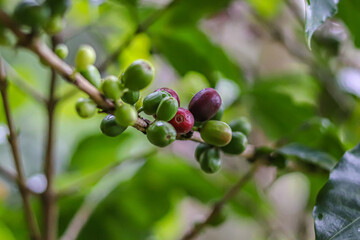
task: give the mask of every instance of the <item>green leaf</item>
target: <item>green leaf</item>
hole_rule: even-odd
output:
[[[360,216],[360,145],[358,145],[353,149],[345,153],[345,154],[330,174],[329,179],[318,195],[317,202],[314,209],[313,214],[315,221],[316,240],[359,240]]]
[[[277,150],[279,152],[290,157],[294,157],[298,158],[298,159],[318,166],[330,171],[335,165],[336,163],[336,159],[330,155],[324,152],[313,149],[300,144],[294,143],[292,143],[281,148]]]
[[[310,3],[308,2],[309,0],[307,1],[306,2],[306,21],[305,32],[309,48],[311,48],[311,38],[314,32],[329,18],[336,14],[337,10],[337,5],[339,1],[340,0],[310,0]]]
[[[339,11],[338,15],[344,22],[347,26],[351,33],[353,37],[355,45],[360,48],[360,30],[359,26],[360,18],[360,2],[357,0],[341,0],[339,4]]]

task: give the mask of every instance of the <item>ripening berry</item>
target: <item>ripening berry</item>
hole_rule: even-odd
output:
[[[103,81],[101,87],[102,91],[106,97],[111,99],[116,100],[120,98],[122,94],[122,91],[120,87],[120,82],[116,76],[110,75],[111,76],[107,76]]]
[[[229,126],[231,127],[232,131],[238,131],[243,133],[248,136],[251,131],[252,127],[251,124],[248,119],[244,117],[240,117],[240,118],[234,120],[230,122]]]
[[[220,96],[215,89],[211,88],[207,88],[202,90],[195,94],[195,95],[191,100],[189,104],[189,109],[191,113],[192,113],[196,121],[201,122],[206,121],[210,119],[216,114],[219,109],[221,105],[222,101]]]
[[[170,144],[175,141],[176,137],[176,131],[171,124],[168,123],[164,121],[156,121],[150,125],[147,130],[147,137],[150,142],[156,146],[160,147],[164,147]]]
[[[65,59],[68,55],[69,51],[67,46],[64,44],[58,44],[55,48],[55,52],[57,56],[61,59]]]
[[[151,115],[155,114],[161,101],[166,97],[170,97],[171,95],[167,92],[162,91],[159,91],[151,93],[143,99],[143,110],[146,114]]]
[[[194,125],[194,118],[192,114],[189,110],[182,108],[178,108],[176,115],[171,119],[169,123],[175,128],[178,134],[183,134],[187,133],[191,131]]]
[[[159,105],[156,112],[156,119],[165,121],[169,121],[176,115],[178,108],[178,104],[177,100],[173,97],[167,97],[163,99],[162,100]]]
[[[121,78],[122,82],[126,88],[130,88],[129,89],[134,91],[138,91],[145,88],[146,87],[151,83],[154,77],[154,69],[151,63],[145,60],[144,60],[139,59],[134,62],[126,69]]]
[[[94,49],[89,45],[81,45],[77,52],[75,60],[75,64],[76,68],[80,71],[86,69],[87,66],[90,65],[94,64],[96,59],[96,53]]]
[[[93,65],[88,65],[85,69],[80,71],[80,74],[86,79],[94,86],[97,88],[100,88],[101,84],[101,76],[97,68]]]
[[[75,107],[77,112],[80,117],[84,118],[88,118],[93,116],[96,112],[96,106],[94,102],[90,99],[84,98],[80,98],[76,103]]]
[[[64,29],[65,25],[65,22],[61,15],[56,15],[52,17],[45,23],[44,29],[48,35],[54,35],[60,32]]]
[[[246,135],[241,132],[232,132],[232,138],[229,144],[221,148],[222,151],[226,153],[235,155],[240,154],[245,150],[248,143],[248,139],[247,139]]]
[[[114,115],[115,115],[115,119],[118,124],[125,127],[129,126],[133,126],[136,123],[138,116],[137,112],[133,106],[124,103],[116,109]]]
[[[29,26],[33,28],[38,28],[44,26],[50,16],[50,10],[45,6],[40,4],[33,0],[25,0],[21,2],[16,6],[16,7],[13,14],[15,20],[20,24],[21,24]]]
[[[127,128],[128,127],[121,126],[116,123],[115,116],[108,114],[102,121],[100,127],[102,133],[110,137],[115,137],[119,135],[124,132]]]
[[[215,148],[211,148],[207,150],[206,150],[200,155],[200,159],[199,162],[202,170],[207,173],[214,173],[220,170],[221,166],[221,160],[219,152],[219,150]]]
[[[207,150],[213,147],[205,143],[200,143],[196,148],[195,152],[194,156],[195,154],[195,159],[199,162],[200,162],[200,158],[201,154],[205,152]]]
[[[203,140],[208,144],[220,147],[227,145],[231,140],[232,136],[232,131],[229,125],[221,121],[211,120],[207,122],[206,122],[200,130],[200,133]]]
[[[140,92],[138,91],[133,91],[129,90],[129,91],[124,92],[123,96],[121,98],[123,101],[129,104],[133,105],[139,100],[140,96]]]
[[[179,107],[180,105],[180,100],[178,95],[176,91],[172,89],[164,87],[162,88],[160,88],[154,91],[163,91],[167,92],[173,97],[177,100]]]

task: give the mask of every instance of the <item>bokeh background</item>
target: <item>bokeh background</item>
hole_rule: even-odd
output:
[[[208,229],[196,239],[303,240],[314,239],[312,211],[317,193],[327,180],[327,171],[318,171],[310,164],[304,168],[297,165],[299,159],[311,162],[317,155],[326,158],[331,162],[338,160],[346,150],[356,145],[360,136],[358,121],[360,113],[360,77],[359,52],[354,45],[352,36],[341,18],[331,19],[314,35],[311,52],[307,45],[304,32],[304,0],[236,0],[175,0],[171,6],[167,0],[74,0],[72,8],[66,15],[67,28],[60,35],[71,51],[66,61],[73,66],[76,50],[83,43],[89,44],[96,48],[98,65],[121,46],[125,46],[104,73],[117,75],[133,61],[140,58],[151,60],[155,67],[156,75],[154,83],[142,92],[142,97],[160,87],[171,87],[179,93],[182,107],[186,107],[193,94],[206,87],[214,87],[219,91],[227,108],[223,120],[227,122],[239,116],[249,117],[253,126],[249,141],[252,145],[274,147],[287,156],[287,167],[278,169],[274,166],[264,166],[225,209],[226,221],[220,226]],[[96,208],[78,238],[89,240],[101,239],[112,240],[166,240],[179,238],[198,221],[204,219],[213,203],[221,197],[249,167],[248,162],[240,157],[223,156],[222,171],[209,175],[202,172],[193,156],[196,142],[179,141],[163,149],[156,148],[149,143],[144,135],[132,128],[117,138],[108,138],[100,133],[99,124],[104,115],[85,120],[79,118],[73,108],[78,97],[85,96],[64,81],[58,81],[58,95],[70,93],[60,104],[56,113],[56,185],[59,190],[80,182],[80,186],[73,195],[61,197],[59,228],[61,234],[81,204],[87,201]],[[43,106],[24,93],[22,81],[46,95],[51,71],[32,53],[24,49],[1,46],[0,53],[6,62],[10,81],[10,101],[19,134],[22,155],[29,186],[35,191],[42,192],[46,185],[42,171],[42,162],[44,157],[46,112]],[[0,179],[0,240],[27,239],[27,231],[17,187],[5,179]],[[13,169],[11,152],[7,140],[7,128],[1,107],[0,116],[0,164]],[[3,1],[3,7],[10,13],[18,1]],[[144,23],[152,23],[146,30],[138,34],[133,33]],[[112,170],[102,178],[102,170],[110,166]],[[40,203],[33,199],[34,206],[40,211]],[[44,41],[50,41],[44,34]]]

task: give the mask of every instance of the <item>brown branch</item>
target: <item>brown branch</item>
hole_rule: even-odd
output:
[[[9,135],[8,140],[10,144],[13,156],[15,166],[17,173],[17,181],[20,193],[24,206],[26,221],[28,225],[31,240],[41,240],[40,233],[37,223],[35,215],[32,209],[31,205],[29,192],[25,189],[26,181],[24,171],[21,160],[16,131],[10,109],[7,90],[7,84],[4,66],[2,62],[2,58],[0,56],[0,90],[5,113],[8,126],[9,130]]]
[[[202,230],[208,226],[210,222],[214,220],[221,212],[221,211],[228,201],[238,193],[241,189],[251,178],[255,172],[257,168],[257,163],[255,163],[247,173],[239,179],[239,181],[231,188],[229,190],[219,201],[215,203],[211,211],[204,221],[194,224],[193,228],[184,235],[181,239],[182,240],[190,240],[195,238]]]

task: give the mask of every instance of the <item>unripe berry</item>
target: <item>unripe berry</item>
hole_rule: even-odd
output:
[[[155,114],[161,101],[166,97],[172,96],[167,92],[162,91],[159,91],[151,93],[143,99],[143,110],[146,114],[151,115]]]
[[[116,109],[114,115],[115,115],[115,119],[118,124],[125,127],[134,125],[136,123],[138,115],[137,112],[133,106],[124,103]]]
[[[91,83],[91,84],[97,88],[100,88],[101,84],[101,76],[97,68],[93,65],[88,65],[84,70],[80,71],[80,74]]]
[[[58,44],[55,48],[55,52],[57,56],[61,59],[65,59],[68,55],[68,51],[69,53],[68,47],[64,44]]]
[[[145,88],[146,87],[151,83],[154,77],[154,69],[151,63],[145,60],[137,60],[130,65],[125,71],[121,79],[125,87],[131,89],[129,90],[138,91]]]
[[[140,96],[140,92],[138,91],[133,91],[129,90],[129,91],[124,92],[123,96],[121,98],[123,101],[129,104],[133,105],[139,100]]]
[[[215,115],[210,119],[212,120],[216,120],[220,121],[222,118],[224,113],[225,107],[223,103],[222,103],[219,109]]]
[[[192,114],[189,110],[182,108],[178,108],[176,115],[170,120],[170,124],[175,128],[178,134],[183,134],[187,133],[191,131],[194,125],[194,118]]]
[[[240,118],[234,120],[230,122],[229,126],[231,127],[232,131],[238,131],[244,133],[245,135],[249,135],[249,132],[250,134],[252,128],[251,124],[248,119],[244,117],[240,117]]]
[[[52,17],[46,22],[44,29],[49,35],[54,35],[60,32],[64,29],[65,25],[65,22],[61,15],[56,15]]]
[[[69,0],[46,0],[45,3],[51,10],[51,14],[54,15],[58,15],[63,16],[68,9],[69,9],[71,5],[71,1]]]
[[[215,89],[211,88],[207,88],[202,90],[195,94],[195,95],[191,100],[189,104],[189,109],[192,114],[193,114],[196,121],[201,122],[206,121],[210,119],[216,114],[220,107],[222,102],[220,96]]]
[[[195,154],[195,159],[199,162],[200,162],[200,158],[201,154],[210,149],[211,148],[213,147],[205,143],[200,143],[196,148],[195,152],[194,156]]]
[[[160,103],[157,109],[156,113],[156,117],[158,120],[169,121],[176,115],[178,108],[178,103],[176,99],[172,97],[165,97]]]
[[[110,137],[115,137],[119,135],[124,132],[127,128],[128,127],[121,126],[116,123],[115,116],[108,114],[102,121],[100,127],[102,133]]]
[[[90,65],[94,64],[96,59],[96,55],[95,51],[91,46],[87,45],[82,45],[78,50],[76,55],[75,62],[76,68],[80,71],[86,69],[87,66]]]
[[[79,98],[75,106],[77,112],[80,117],[84,118],[88,118],[93,116],[96,112],[96,106],[94,102],[90,99],[83,98]]]
[[[36,1],[32,0],[25,0],[21,2],[16,6],[16,7],[13,14],[16,21],[21,24],[29,26],[33,28],[38,28],[44,26],[50,16],[50,11],[46,6],[38,4]]]
[[[200,156],[200,158],[199,162],[202,170],[207,173],[214,173],[221,169],[221,160],[219,152],[219,150],[215,148],[210,148],[202,153]]]
[[[170,144],[175,141],[176,137],[176,131],[171,124],[168,123],[164,121],[156,121],[150,125],[147,130],[147,137],[150,142],[156,146],[160,147],[164,147]]]
[[[179,107],[180,105],[180,100],[178,95],[176,91],[172,89],[164,87],[162,88],[160,88],[154,91],[163,91],[167,92],[173,97],[177,100]]]
[[[247,139],[246,135],[241,132],[232,132],[232,138],[229,144],[221,148],[222,151],[226,153],[235,155],[240,154],[245,150],[248,143],[248,139]]]
[[[102,83],[101,88],[103,92],[106,97],[111,99],[116,100],[120,98],[122,94],[122,91],[120,87],[120,82],[116,76],[110,75],[105,78]]]
[[[212,145],[220,147],[227,145],[231,140],[232,136],[232,131],[229,125],[222,121],[210,120],[204,124],[200,131],[201,136],[204,141],[209,144]]]

